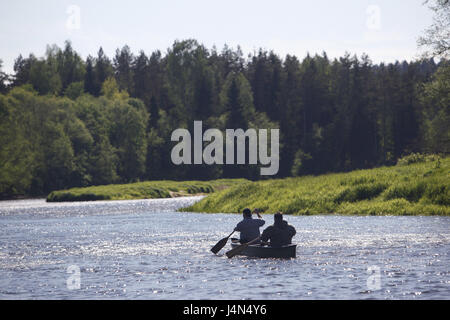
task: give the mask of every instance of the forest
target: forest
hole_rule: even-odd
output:
[[[411,153],[435,153],[446,155],[450,154],[450,62],[444,59],[436,61],[432,58],[374,64],[367,55],[358,56],[348,53],[339,58],[329,58],[326,53],[309,55],[301,59],[293,55],[279,56],[276,52],[260,49],[246,56],[239,47],[207,48],[195,39],[176,40],[165,53],[157,50],[149,54],[142,51],[136,54],[126,45],[116,50],[112,59],[100,48],[96,54],[83,59],[68,40],[62,49],[56,45],[48,46],[44,57],[20,55],[15,61],[13,75],[2,72],[0,59],[0,197],[5,198],[20,195],[43,195],[55,190],[87,186],[155,180],[209,180],[227,178],[265,179],[256,165],[173,165],[170,158],[171,150],[175,143],[170,140],[172,131],[178,128],[192,129],[194,120],[202,120],[204,129],[249,128],[280,128],[280,168],[276,178],[349,171],[396,164],[397,159]]]

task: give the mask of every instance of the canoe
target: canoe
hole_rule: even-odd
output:
[[[261,258],[296,258],[296,245],[294,244],[284,246],[280,247],[275,247],[256,245],[249,245],[242,251],[238,255]],[[240,243],[231,243],[232,249],[240,245]]]

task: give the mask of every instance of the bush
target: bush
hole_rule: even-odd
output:
[[[51,193],[50,193],[48,197],[47,198],[47,202],[61,202],[82,201],[87,201],[106,200],[110,200],[110,196],[106,195],[89,193],[76,194],[68,192],[61,192],[55,191]]]
[[[425,155],[427,154],[414,153],[412,153],[408,155],[401,158],[397,160],[397,165],[402,166],[417,163],[429,162],[438,161],[441,159],[439,155],[433,154]]]
[[[172,197],[171,192],[176,192],[178,197],[189,194],[208,193],[212,193],[219,189],[225,189],[233,185],[237,185],[248,182],[246,179],[221,179],[206,182],[202,181],[151,181],[123,184],[95,186],[83,188],[73,188],[68,190],[54,191],[49,194],[47,198],[48,202],[65,201],[80,201],[103,200],[145,199],[150,198],[168,198]]]

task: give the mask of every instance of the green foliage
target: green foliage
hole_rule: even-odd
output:
[[[319,175],[315,177],[309,176],[254,182],[238,185],[211,195],[183,210],[199,212],[238,212],[246,207],[256,207],[264,209],[268,213],[282,211],[286,214],[306,215],[313,214],[328,214],[395,215],[450,215],[449,201],[450,197],[450,178],[448,174],[450,169],[450,157],[439,160],[421,162],[402,166],[382,167],[374,169],[355,171],[348,173]],[[440,169],[435,167],[437,161],[441,161]]]
[[[142,176],[145,171],[145,163],[147,148],[146,139],[146,129],[148,116],[144,105],[139,101],[135,99],[130,99],[126,101],[115,100],[111,108],[109,115],[111,124],[109,137],[112,144],[117,150],[117,154],[119,159],[119,165],[117,169],[120,176],[124,177],[125,181],[132,181],[137,179]]]
[[[440,156],[435,154],[428,154],[412,153],[408,155],[401,158],[397,160],[397,165],[401,166],[416,163],[440,161]]]
[[[109,185],[81,188],[73,188],[68,190],[54,191],[49,194],[47,198],[47,202],[78,201],[109,200],[139,199],[156,198],[165,198],[190,195],[199,194],[206,194],[227,188],[233,185],[239,185],[247,181],[243,179],[221,179],[204,182],[205,181],[151,181],[128,184],[121,184]]]
[[[104,97],[96,98],[84,94],[73,100],[64,97],[40,96],[28,87],[18,87],[13,89],[6,95],[0,95],[1,148],[0,149],[0,194],[6,195],[23,194],[40,194],[57,189],[94,184],[121,182],[128,182],[139,179],[145,171],[145,165],[147,148],[146,141],[147,112],[143,103],[136,99],[122,98],[108,99]],[[75,87],[81,88],[80,82],[70,84],[66,91],[70,91]]]
[[[32,142],[27,137],[27,127],[20,115],[14,107],[21,104],[14,96],[5,96],[0,93],[0,194],[10,195],[26,193],[29,189],[33,178],[32,172],[36,166],[35,162],[36,154],[33,150]],[[29,97],[32,94],[22,89],[15,89],[16,96],[21,95]]]
[[[449,36],[450,14],[450,2],[447,0],[426,0],[423,4],[427,4],[430,9],[434,12],[433,20],[433,24],[426,29],[423,36],[418,39],[419,46],[426,47],[429,51],[424,52],[424,55],[433,57],[448,58],[450,57],[450,43]]]
[[[430,183],[426,189],[424,193],[424,202],[426,203],[430,203],[443,206],[450,206],[450,188],[449,184],[441,181],[435,181],[434,183]]]
[[[225,45],[222,51],[209,50],[193,38],[175,42],[164,55],[157,50],[147,55],[142,51],[135,56],[127,45],[118,50],[111,61],[100,48],[95,56],[89,55],[84,62],[68,41],[63,48],[48,46],[44,57],[17,57],[14,66],[14,76],[0,72],[0,92],[4,93],[0,113],[1,128],[0,147],[0,194],[6,196],[13,194],[42,194],[54,189],[158,179],[199,180],[240,177],[255,180],[268,178],[260,176],[258,166],[249,165],[229,166],[212,165],[176,166],[171,163],[170,152],[174,144],[170,140],[171,131],[178,128],[192,129],[193,120],[203,120],[203,129],[250,128],[280,128],[280,170],[276,178],[347,171],[394,164],[402,155],[416,153],[398,161],[398,167],[432,160],[435,166],[420,174],[425,178],[432,178],[442,166],[440,160],[429,159],[421,153],[439,153],[444,157],[450,153],[449,64],[445,59],[436,64],[433,60],[373,64],[367,55],[359,57],[348,54],[331,61],[325,53],[300,59],[290,55],[283,58],[273,52],[260,49],[246,59],[239,47],[235,50]],[[370,178],[358,177],[361,181],[341,181],[334,194],[324,201],[321,208],[332,210],[347,203],[371,201],[384,195],[394,202],[397,193],[422,205],[426,198],[429,203],[443,203],[446,192],[439,189],[428,195],[432,184],[407,190],[402,181],[396,181],[397,186]],[[299,204],[305,214],[315,212],[310,197],[294,196],[298,204],[286,206],[286,210],[296,212]]]
[[[113,77],[109,77],[103,82],[101,90],[101,94],[107,98],[112,100],[117,99],[119,100],[128,98],[128,94],[126,91],[120,90],[116,81]]]
[[[408,181],[406,182],[396,183],[390,186],[383,195],[386,200],[401,198],[408,200],[410,202],[418,202],[422,198],[424,194],[427,189],[427,185],[422,181]]]
[[[57,73],[56,74],[55,66],[50,65],[44,60],[39,60],[32,65],[30,69],[30,82],[37,91],[41,94],[57,94],[61,91],[62,87],[61,79]]]
[[[419,98],[424,108],[423,112],[424,120],[422,125],[424,149],[429,152],[435,152],[448,154],[450,151],[450,62],[444,62],[433,76],[432,82],[423,84],[419,91]]]
[[[304,162],[312,159],[311,155],[303,152],[304,151],[300,149],[295,153],[295,157],[292,166],[291,172],[292,176],[300,176],[302,172],[303,173]]]
[[[78,82],[74,82],[69,84],[67,88],[65,89],[64,94],[64,95],[73,100],[75,100],[84,93],[84,82],[80,81]]]
[[[230,73],[225,82],[220,96],[222,108],[228,115],[227,128],[241,128],[246,129],[250,121],[254,118],[255,110],[253,103],[253,98],[250,85],[246,78],[240,73],[238,74]]]

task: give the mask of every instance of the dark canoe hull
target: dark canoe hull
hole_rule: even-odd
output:
[[[296,258],[296,244],[289,245],[280,247],[275,247],[255,245],[250,245],[237,255],[261,258]],[[231,245],[233,249],[240,244],[233,243]]]

